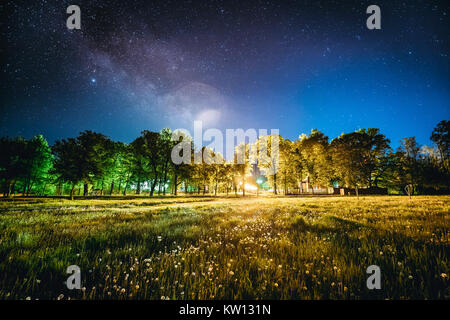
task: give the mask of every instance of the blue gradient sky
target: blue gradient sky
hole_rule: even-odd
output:
[[[111,1],[106,7],[102,1],[81,1],[83,27],[81,31],[68,31],[65,25],[67,0],[46,4],[40,1],[25,5],[8,5],[7,35],[9,52],[2,69],[7,81],[2,81],[2,100],[0,118],[0,135],[29,136],[42,133],[51,143],[58,139],[76,135],[86,129],[99,131],[114,139],[129,142],[138,136],[143,129],[158,130],[164,127],[192,129],[193,119],[205,120],[205,127],[230,128],[278,128],[282,136],[292,139],[317,127],[332,139],[343,133],[369,127],[380,128],[396,148],[401,138],[415,135],[420,144],[430,144],[431,131],[439,121],[450,119],[449,34],[448,1],[409,1],[378,1],[382,11],[382,30],[368,30],[365,24],[368,1],[273,1],[205,1],[190,5],[167,1],[142,2],[134,0],[125,2]]]

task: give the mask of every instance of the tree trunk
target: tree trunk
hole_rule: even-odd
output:
[[[141,192],[141,185],[140,176],[138,179],[136,193],[138,196]]]
[[[114,185],[114,180],[112,180],[111,184],[110,193],[110,197],[113,193]]]
[[[8,183],[7,193],[7,197],[10,197],[12,193],[13,187],[13,183],[12,181]]]
[[[83,195],[86,197],[88,194],[88,184],[86,183],[84,183],[84,190]]]
[[[74,195],[75,183],[74,183],[71,189],[70,195],[70,199],[73,200],[74,199]]]
[[[167,169],[164,174],[163,185],[164,189],[163,190],[163,195],[166,195],[166,187],[165,187],[167,179]]]
[[[275,196],[277,193],[277,185],[276,180],[277,182],[277,176],[275,172],[274,177],[274,192]]]
[[[177,195],[177,174],[175,174],[174,179],[174,195]]]
[[[162,181],[161,177],[158,181],[158,196],[160,196],[161,192],[161,181],[162,183],[161,179]]]

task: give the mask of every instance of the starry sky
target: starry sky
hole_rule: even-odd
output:
[[[431,131],[439,121],[450,118],[449,2],[424,0],[354,1],[247,1],[241,0],[153,1],[52,1],[48,0],[22,1],[5,1],[0,5],[7,17],[1,28],[2,36],[8,42],[2,60],[0,135],[31,137],[41,133],[52,143],[58,139],[75,136],[85,129],[101,132],[116,140],[131,142],[144,129],[159,130],[165,127],[192,129],[194,120],[202,120],[205,128],[250,128],[279,129],[282,136],[293,140],[314,128],[324,131],[331,138],[362,128],[377,127],[397,146],[402,137],[416,136],[420,144],[430,144]],[[381,30],[368,30],[366,26],[366,7],[375,3],[381,7]],[[66,26],[66,9],[71,3],[81,7],[81,30],[68,30]]]

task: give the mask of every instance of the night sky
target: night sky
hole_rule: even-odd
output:
[[[416,136],[420,144],[430,144],[429,138],[432,130],[440,120],[450,120],[449,1],[378,1],[233,1],[134,1],[13,1],[1,5],[8,15],[0,30],[7,41],[6,54],[2,60],[0,135],[31,137],[41,133],[52,143],[57,139],[76,136],[79,132],[87,129],[101,132],[116,140],[131,142],[143,129],[158,130],[164,127],[192,129],[193,119],[203,120],[206,127],[229,128],[279,128],[282,136],[292,139],[315,128],[322,130],[331,138],[360,128],[377,127],[397,146],[402,137]],[[75,3],[81,7],[81,30],[68,30],[66,26],[66,7]],[[366,26],[366,7],[375,3],[381,7],[381,30],[368,30]]]

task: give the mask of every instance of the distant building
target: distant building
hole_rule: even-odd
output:
[[[317,185],[312,185],[310,181],[310,177],[308,176],[300,182],[300,193],[322,194],[333,194],[334,192],[334,188],[332,187]]]

